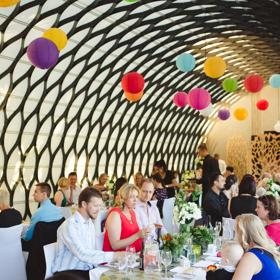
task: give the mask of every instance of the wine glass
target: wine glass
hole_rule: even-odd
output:
[[[137,258],[135,247],[133,246],[129,246],[127,247],[126,248],[127,264],[129,269],[133,272],[133,270],[136,264],[136,256]]]
[[[171,251],[169,251],[163,250],[161,253],[161,262],[164,266],[165,270],[165,279],[168,279],[167,272],[167,268],[172,262],[172,255]]]
[[[215,225],[214,231],[215,233],[215,237],[218,237],[220,234],[222,227],[222,223],[219,221],[217,221]]]

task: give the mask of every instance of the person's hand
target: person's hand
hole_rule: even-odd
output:
[[[150,227],[145,227],[147,228],[144,228],[138,232],[139,238],[144,238],[148,236],[151,231]]]
[[[124,251],[120,251],[122,252],[114,252],[113,258],[113,262],[117,262],[118,261],[121,259],[125,258],[126,256],[126,252]]]

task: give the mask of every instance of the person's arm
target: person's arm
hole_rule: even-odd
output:
[[[104,252],[100,250],[93,250],[87,246],[87,244],[80,236],[78,226],[80,226],[70,222],[69,222],[62,228],[61,229],[60,233],[60,237],[65,245],[74,256],[78,258],[81,262],[89,263],[94,265],[102,263],[110,262],[115,259],[114,257],[114,253],[110,252]]]
[[[253,254],[249,252],[248,252],[242,257],[240,262],[239,263],[232,279],[233,280],[251,280],[253,276],[254,275],[258,273],[262,268],[262,264],[258,258]]]
[[[106,221],[105,227],[108,232],[108,236],[110,243],[111,246],[113,250],[117,250],[125,248],[133,243],[140,238],[143,238],[145,235],[146,229],[139,230],[138,232],[127,238],[121,240],[120,238],[121,234],[121,222],[120,215],[116,212],[111,212],[108,217]]]
[[[232,215],[230,210],[231,202],[231,198],[228,202],[228,212],[231,218],[232,218]]]
[[[26,232],[24,237],[22,238],[27,241],[28,241],[32,239],[33,233],[36,223],[38,223],[40,220],[40,212],[39,210],[41,209],[39,209],[32,215],[31,219],[30,224]]]
[[[174,187],[180,187],[180,183],[177,182],[175,178],[173,178],[171,184],[167,184],[166,186],[167,188]]]
[[[55,201],[56,206],[60,207],[62,203],[63,199],[63,195],[62,191],[57,191],[55,194],[54,199],[54,203]]]

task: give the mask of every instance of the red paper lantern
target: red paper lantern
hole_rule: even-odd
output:
[[[263,87],[264,85],[264,81],[262,77],[258,75],[253,74],[246,77],[244,81],[244,85],[247,91],[253,93],[259,92]]]
[[[183,92],[179,92],[175,93],[175,94],[173,98],[173,102],[177,107],[182,108],[186,106],[188,102],[187,101],[188,97],[187,93]]]
[[[256,104],[256,105],[258,109],[263,111],[267,110],[269,106],[269,102],[267,100],[263,99],[261,100],[259,100]]]
[[[138,94],[133,94],[128,92],[124,92],[125,97],[130,101],[133,102],[139,101],[142,97],[144,93],[145,92],[136,93]]]
[[[142,75],[136,72],[130,72],[126,74],[125,74],[122,79],[121,81],[122,89],[126,92],[133,94],[136,94],[142,92],[144,88],[144,83],[145,83],[144,79]]]

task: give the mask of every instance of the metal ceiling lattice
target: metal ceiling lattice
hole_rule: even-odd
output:
[[[196,86],[203,87],[210,91],[215,106],[232,104],[240,98],[239,94],[225,92],[221,87],[221,80],[226,77],[237,77],[242,89],[242,79],[249,73],[258,73],[266,79],[272,74],[280,72],[280,1],[262,0],[211,1],[207,0],[149,1],[141,0],[132,4],[125,1],[103,0],[98,1],[88,0],[39,0],[22,0],[19,6],[0,9],[0,95],[1,145],[0,154],[1,162],[0,181],[10,192],[12,201],[15,194],[20,190],[24,192],[26,200],[25,215],[31,215],[28,200],[31,194],[31,187],[37,180],[48,180],[54,187],[59,176],[64,175],[67,169],[77,169],[81,166],[79,177],[86,181],[90,181],[97,176],[100,170],[119,175],[124,174],[128,176],[139,169],[148,174],[154,161],[164,157],[171,168],[182,170],[192,166],[195,148],[211,125],[211,120],[205,119],[191,108],[180,110],[172,104],[172,96],[176,90],[187,91]],[[51,27],[59,27],[67,33],[69,40],[67,46],[61,53],[57,66],[45,71],[34,68],[27,59],[26,50],[29,43]],[[137,103],[129,103],[123,96],[120,86],[121,77],[128,71],[138,71],[146,78],[145,96]],[[217,80],[206,77],[202,71],[205,57],[219,54],[229,64],[225,75]],[[192,73],[180,73],[175,64],[176,56],[185,51],[192,53],[197,59],[196,67]]]

